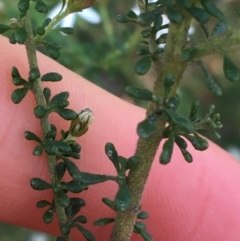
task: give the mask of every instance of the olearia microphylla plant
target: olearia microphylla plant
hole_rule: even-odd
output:
[[[222,91],[200,58],[210,54],[219,53],[223,56],[223,71],[228,80],[235,82],[240,79],[240,72],[237,66],[232,62],[227,53],[228,49],[240,43],[240,31],[233,31],[228,25],[225,16],[211,0],[159,0],[155,1],[137,0],[140,10],[140,14],[128,9],[125,15],[118,15],[117,20],[122,23],[131,23],[139,25],[142,29],[142,40],[138,53],[140,57],[136,64],[135,69],[136,74],[145,75],[152,66],[156,73],[156,79],[152,90],[143,89],[131,86],[127,87],[126,91],[131,97],[148,102],[146,118],[137,125],[137,132],[139,137],[134,155],[128,158],[120,156],[112,143],[107,143],[105,147],[105,153],[116,169],[118,175],[114,176],[86,173],[80,171],[74,161],[80,158],[81,147],[74,138],[85,134],[93,120],[93,113],[88,107],[78,112],[67,108],[69,104],[68,98],[70,93],[64,91],[51,97],[51,91],[48,87],[42,88],[42,81],[59,81],[63,78],[59,73],[51,72],[42,74],[39,69],[36,54],[36,48],[40,45],[45,47],[47,52],[52,59],[59,59],[61,46],[57,43],[49,42],[46,38],[60,21],[69,14],[83,10],[94,4],[95,0],[76,0],[62,1],[62,9],[53,19],[47,18],[36,30],[33,34],[29,9],[30,4],[34,4],[35,10],[40,13],[46,14],[48,10],[46,4],[41,0],[18,0],[19,18],[11,20],[9,25],[0,25],[0,33],[7,31],[12,31],[9,41],[13,44],[25,44],[29,63],[29,75],[27,80],[22,77],[17,67],[12,67],[12,82],[17,87],[12,94],[12,101],[16,104],[20,103],[29,91],[34,93],[36,101],[36,106],[34,110],[35,117],[40,120],[43,134],[41,138],[29,130],[25,131],[25,138],[37,142],[32,154],[40,157],[44,151],[47,155],[47,160],[51,179],[50,183],[38,177],[33,178],[29,181],[33,189],[38,190],[52,189],[54,196],[53,200],[39,200],[36,207],[45,209],[42,220],[47,224],[51,223],[55,213],[59,222],[60,235],[56,241],[71,241],[70,234],[72,228],[77,228],[86,240],[91,241],[95,240],[94,235],[84,227],[87,218],[79,213],[86,202],[80,197],[69,197],[68,193],[79,193],[86,190],[91,185],[111,180],[118,184],[118,189],[114,201],[104,196],[102,202],[117,213],[115,217],[102,217],[94,222],[94,225],[102,226],[110,223],[114,223],[110,241],[129,241],[133,232],[141,236],[145,241],[154,240],[146,230],[146,226],[141,220],[148,218],[148,214],[141,210],[141,199],[145,184],[160,142],[164,142],[158,162],[165,165],[170,162],[175,144],[180,150],[185,160],[191,164],[193,156],[187,149],[189,142],[196,150],[203,151],[208,148],[208,142],[197,133],[199,129],[209,129],[220,139],[217,129],[222,127],[219,114],[214,112],[214,105],[210,105],[209,109],[203,118],[199,118],[198,113],[200,104],[197,99],[192,105],[188,116],[179,115],[178,110],[180,99],[177,91],[184,72],[189,64],[195,64],[201,68],[205,77],[207,87],[216,95],[222,95]],[[49,115],[54,112],[71,123],[68,131],[61,130],[61,139],[56,139],[57,127],[49,121]],[[188,34],[193,19],[198,22],[206,39],[197,43],[188,42]],[[210,18],[214,18],[218,21],[212,32],[208,32],[208,23]],[[73,33],[73,28],[58,28],[66,34]],[[67,171],[73,180],[66,182],[62,178]],[[163,24],[163,14],[170,20],[170,24]],[[157,35],[161,29],[167,29],[167,34]],[[158,46],[164,43],[164,47]]]

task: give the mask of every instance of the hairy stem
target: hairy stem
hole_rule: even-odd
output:
[[[111,241],[126,241],[130,240],[136,219],[137,214],[139,210],[143,191],[157,150],[162,139],[165,126],[166,123],[164,118],[160,117],[158,121],[157,128],[154,134],[147,139],[139,138],[135,155],[139,157],[141,161],[139,165],[134,169],[130,171],[128,178],[133,200],[130,207],[125,211],[118,211],[115,223],[111,237]],[[186,63],[181,60],[181,53],[187,41],[187,37],[191,19],[187,14],[181,24],[175,24],[171,23],[169,26],[168,37],[163,56],[154,62],[155,68],[157,73],[157,77],[154,86],[153,93],[158,96],[163,96],[164,89],[163,80],[170,72],[174,77],[175,83],[169,96],[170,97],[175,95],[178,86],[183,73],[187,65]],[[147,111],[147,116],[155,112],[156,110],[156,105],[150,101]],[[155,50],[157,47],[155,43],[155,36],[152,36],[149,41],[151,50]],[[140,5],[141,9],[143,9],[143,5]],[[144,3],[141,0],[137,1],[142,3]]]
[[[28,36],[25,44],[30,70],[34,67],[38,67],[38,63],[36,55],[36,48],[34,42],[31,23],[31,19],[28,11],[25,17],[24,17],[22,21],[25,28]],[[59,205],[58,200],[58,194],[54,192],[54,197],[55,207],[59,225],[60,227],[62,237],[64,237],[66,241],[71,241],[70,237],[68,235],[64,235],[62,231],[62,226],[66,223],[67,219],[64,208]],[[55,169],[57,162],[56,157],[51,155],[47,155],[48,166],[50,175],[51,181],[53,188],[59,186],[60,182],[56,174]],[[40,105],[45,106],[44,97],[41,83],[40,79],[38,79],[33,83],[33,87],[32,90],[34,94],[37,105]],[[43,135],[46,135],[50,130],[50,123],[47,116],[40,120],[42,129]]]

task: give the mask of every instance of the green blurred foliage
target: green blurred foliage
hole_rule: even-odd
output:
[[[75,23],[73,36],[62,35],[58,32],[54,32],[47,39],[58,42],[62,45],[60,63],[70,69],[110,92],[126,100],[131,101],[126,95],[124,91],[125,87],[129,85],[135,85],[139,87],[151,88],[154,82],[155,74],[153,70],[143,77],[137,76],[134,72],[135,63],[139,58],[136,53],[141,39],[141,28],[133,24],[121,24],[116,21],[117,14],[125,14],[127,10],[134,6],[134,0],[121,1],[107,0],[101,0],[94,5],[94,9],[98,12],[101,17],[101,23],[97,24],[92,24],[87,22],[78,16]],[[189,114],[191,103],[194,99],[199,99],[201,103],[201,115],[205,114],[210,104],[216,104],[216,112],[220,113],[222,121],[224,127],[219,131],[222,137],[219,141],[214,136],[205,132],[201,133],[226,149],[230,146],[240,147],[240,82],[232,83],[225,78],[222,69],[223,59],[221,55],[205,56],[204,62],[212,74],[217,83],[223,88],[223,97],[214,96],[207,88],[204,81],[204,77],[199,67],[194,65],[188,66],[187,70],[184,75],[180,88],[178,92],[181,97],[180,112],[185,114]],[[240,1],[236,0],[221,0],[215,1],[220,9],[224,11],[232,29],[239,29],[240,19],[234,11],[235,7],[240,9]],[[15,227],[11,228],[7,225],[0,225],[0,240],[7,241],[20,240],[29,240],[26,235],[26,230],[21,231]],[[7,23],[12,18],[18,18],[16,7],[16,1],[0,0],[0,23]],[[194,43],[205,40],[204,33],[194,20],[191,24],[195,32],[188,37]],[[240,66],[240,48],[236,48],[227,54],[237,66]],[[33,18],[33,24],[35,28],[41,25],[44,18],[44,16],[34,13]],[[51,10],[61,0],[45,0]],[[212,18],[208,25],[210,33],[217,21]],[[141,101],[134,104],[142,105]],[[38,49],[45,53],[43,48]]]

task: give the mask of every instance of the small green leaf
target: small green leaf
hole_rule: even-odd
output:
[[[49,202],[45,200],[40,200],[42,201],[38,201],[36,205],[38,209],[39,208],[43,208],[47,206],[51,206],[53,205]]]
[[[179,4],[183,7],[186,8],[190,8],[191,6],[191,5],[188,0],[176,0],[178,4]]]
[[[11,30],[11,27],[8,25],[0,24],[0,34],[1,34],[9,30]]]
[[[118,22],[123,23],[128,23],[129,21],[129,19],[121,15],[118,15],[116,19]]]
[[[26,12],[29,8],[29,4],[30,0],[19,0],[18,4],[18,8],[20,12]]]
[[[43,152],[41,145],[39,145],[35,147],[32,153],[33,155],[37,156],[41,156]]]
[[[79,228],[79,230],[83,235],[87,241],[94,241],[96,240],[92,233],[86,229],[82,226],[78,224],[75,223],[74,225],[78,230]]]
[[[144,38],[149,38],[151,35],[151,30],[150,29],[146,29],[141,32],[141,36]]]
[[[58,45],[54,43],[44,42],[43,43],[47,51],[50,56],[51,57],[56,60],[60,57],[60,54],[59,49],[62,48]]]
[[[228,57],[224,56],[223,67],[224,73],[226,78],[233,82],[235,82],[239,80],[240,78],[240,71],[239,69]]]
[[[41,0],[37,0],[36,4],[35,5],[35,10],[38,12],[46,14],[48,11],[47,5],[42,1]]]
[[[149,101],[153,100],[153,93],[150,91],[146,89],[143,89],[131,86],[127,86],[126,89],[125,89],[128,94],[132,97],[137,99]]]
[[[191,143],[196,150],[203,151],[207,149],[208,147],[208,142],[204,139],[199,136],[195,133],[193,134],[195,135],[184,135]]]
[[[78,168],[76,164],[68,159],[66,158],[63,159],[66,165],[66,167],[70,175],[70,177],[71,175],[73,179],[77,179],[79,176],[81,179],[81,173]]]
[[[66,107],[64,106],[66,105],[61,103],[65,103],[69,96],[69,92],[65,91],[66,92],[62,92],[58,94],[57,94],[54,96],[53,97],[50,102],[49,104],[52,106],[62,107]]]
[[[183,61],[188,62],[194,59],[196,56],[198,52],[198,49],[194,48],[186,48],[188,49],[184,49],[181,56]]]
[[[149,70],[151,66],[151,60],[149,56],[145,56],[143,57],[139,60],[136,63],[135,70],[136,74],[141,75],[142,75],[146,74]]]
[[[161,164],[167,164],[171,161],[172,151],[173,153],[174,142],[175,140],[174,135],[171,135],[168,140],[166,140],[163,146],[161,156],[160,154],[160,159],[159,159]]]
[[[152,30],[156,32],[160,30],[163,22],[163,19],[161,14],[159,14],[155,16],[155,19],[153,25]]]
[[[72,35],[74,32],[73,28],[69,27],[62,27],[58,29],[65,34],[70,35]]]
[[[175,9],[171,7],[168,7],[166,13],[170,21],[176,24],[180,23],[182,21],[183,17],[178,10]]]
[[[221,21],[224,22],[226,22],[226,19],[224,15],[216,6],[211,0],[201,0],[201,4],[205,10],[206,11],[211,15],[215,17]]]
[[[126,13],[126,15],[130,18],[137,19],[138,15],[133,11],[132,10],[128,10]]]
[[[68,120],[72,120],[76,118],[77,118],[77,113],[74,111],[70,109],[54,108],[54,112],[58,113],[63,119]]]
[[[175,141],[178,146],[185,149],[187,148],[187,143],[184,139],[179,136],[175,136]]]
[[[59,190],[57,194],[57,200],[60,206],[65,207],[63,208],[67,208],[69,206],[70,202],[70,200],[67,195],[63,190]]]
[[[110,209],[115,210],[114,202],[112,201],[108,198],[104,197],[103,199],[102,197],[102,202],[110,208]]]
[[[52,222],[53,220],[53,213],[54,215],[52,208],[50,208],[50,209],[45,212],[44,211],[43,218],[44,223],[48,224]]]
[[[186,149],[182,148],[180,148],[181,151],[185,160],[189,163],[191,163],[193,160],[192,156]]]
[[[133,156],[127,159],[129,160],[126,162],[125,168],[126,170],[129,169],[131,170],[135,168],[140,162],[140,158],[136,156]]]
[[[21,77],[21,76],[18,70],[14,65],[12,68],[11,74],[12,78],[16,78]]]
[[[154,21],[155,17],[155,16],[154,12],[150,11],[146,12],[142,12],[138,17],[138,23],[143,26],[148,26]]]
[[[140,211],[137,215],[137,218],[142,219],[147,219],[149,217],[148,213],[144,211]]]
[[[124,211],[128,208],[131,203],[132,199],[132,195],[130,190],[129,188],[125,182],[124,182],[120,184],[119,185],[119,189],[117,193],[114,201],[115,207],[117,211]]]
[[[229,30],[229,29],[228,25],[224,22],[218,22],[215,26],[212,33],[211,37],[216,37],[225,33]]]
[[[204,74],[206,81],[207,86],[211,92],[212,92],[217,95],[220,96],[222,95],[222,91],[220,87],[216,84],[211,75],[203,63],[202,62],[199,64]]]
[[[47,18],[43,21],[42,26],[44,28],[46,27],[51,23],[52,19],[51,18]]]
[[[34,109],[34,114],[37,118],[41,118],[45,117],[48,113],[49,112],[48,109],[47,109],[43,106],[37,105]]]
[[[75,217],[77,218],[74,218],[72,222],[86,223],[87,223],[87,219],[86,216],[82,215],[79,216]]]
[[[105,148],[105,152],[108,157],[112,162],[117,171],[118,173],[120,169],[118,158],[118,154],[113,144],[111,143],[106,143]]]
[[[171,109],[171,110],[175,111],[177,110],[180,103],[180,98],[178,94],[175,95],[175,96],[168,99],[165,105],[165,106],[167,109]]]
[[[103,226],[113,222],[115,222],[115,218],[101,218],[99,219],[95,221],[94,221],[93,225],[96,226]]]
[[[11,98],[13,102],[13,103],[17,104],[21,102],[26,95],[28,91],[28,88],[24,87],[22,88],[20,88],[13,91]]]
[[[46,32],[44,27],[41,26],[37,28],[37,34],[41,36],[45,34]]]
[[[209,20],[209,16],[203,9],[196,7],[192,7],[186,10],[192,15],[193,19],[194,18],[199,22],[202,24],[204,24],[208,22]]]
[[[72,142],[70,145],[70,146],[72,150],[72,152],[80,153],[81,149],[81,146],[76,142]]]
[[[40,139],[37,135],[30,131],[26,131],[25,130],[24,135],[27,140],[34,140],[40,143],[42,142],[41,137]]]
[[[23,27],[21,27],[17,29],[14,34],[14,37],[17,43],[22,44],[24,44],[27,38],[27,32],[25,28]]]
[[[74,193],[78,193],[88,189],[88,186],[81,183],[81,182],[74,180],[71,181],[66,183],[65,182],[62,186],[64,190],[65,189],[69,191]]]
[[[34,67],[30,69],[32,70],[29,71],[29,77],[32,79],[36,79],[40,77],[40,75],[41,75],[38,67]]]
[[[60,181],[62,179],[66,171],[66,164],[63,162],[59,162],[56,167],[56,173]]]
[[[47,189],[52,188],[52,185],[49,183],[40,178],[32,178],[30,181],[30,183],[31,187],[35,190],[43,190]]]
[[[50,102],[51,92],[51,90],[47,87],[43,89],[43,93],[47,104]]]
[[[153,114],[153,115],[148,116],[145,120],[139,123],[137,127],[137,132],[139,136],[146,139],[153,135],[156,129],[157,123],[157,115]]]
[[[50,72],[50,73],[45,74],[41,76],[41,81],[49,81],[53,82],[60,81],[62,80],[62,76],[58,73],[54,72]],[[66,93],[65,91],[64,93]]]
[[[196,120],[197,118],[197,113],[199,109],[200,105],[200,101],[199,100],[195,100],[192,104],[190,113],[189,118],[192,122]]]

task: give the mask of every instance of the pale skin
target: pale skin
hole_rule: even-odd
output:
[[[240,233],[240,164],[226,152],[211,142],[208,151],[201,152],[195,151],[189,144],[189,149],[195,159],[192,164],[186,163],[178,150],[175,146],[172,162],[166,166],[160,165],[158,161],[159,151],[157,155],[142,199],[142,209],[148,212],[150,217],[146,222],[148,231],[156,241],[180,241],[191,240],[198,241],[203,240],[234,241],[239,239]],[[6,38],[0,37],[0,67],[1,71],[0,84],[1,135],[0,182],[0,221],[43,231],[53,235],[59,235],[56,219],[53,224],[47,225],[42,222],[42,215],[44,210],[36,208],[35,203],[42,199],[52,200],[52,191],[34,191],[29,184],[29,180],[34,177],[40,177],[49,181],[49,176],[45,157],[34,157],[31,153],[36,143],[25,140],[23,134],[25,130],[30,130],[41,136],[40,122],[32,115],[35,101],[31,93],[18,105],[13,104],[10,98],[12,92],[15,88],[11,81],[11,67],[15,66],[19,69],[22,76],[27,77],[28,68],[25,50],[23,46],[9,44]],[[89,130],[84,136],[77,139],[82,147],[81,160],[77,161],[80,170],[106,174],[115,174],[113,166],[104,153],[105,142],[113,142],[120,156],[131,157],[134,153],[137,139],[136,130],[137,123],[144,119],[145,111],[142,109],[117,98],[72,72],[45,56],[38,54],[40,70],[42,74],[52,71],[60,72],[64,78],[62,82],[44,85],[51,87],[52,95],[66,90],[70,92],[70,108],[77,110],[87,106],[93,110],[95,118]],[[114,213],[100,201],[102,197],[108,197],[113,199],[116,191],[116,184],[110,182],[90,187],[88,192],[78,194],[87,201],[87,205],[81,210],[89,219],[87,227],[93,232],[98,240],[109,240],[111,225],[104,227],[93,227],[92,222],[101,217],[113,217]],[[51,115],[51,121],[57,125],[60,130],[69,128],[69,123],[61,119],[56,115]],[[80,234],[74,231],[72,236],[73,240],[79,240]],[[138,241],[143,240],[134,234],[131,240]]]

